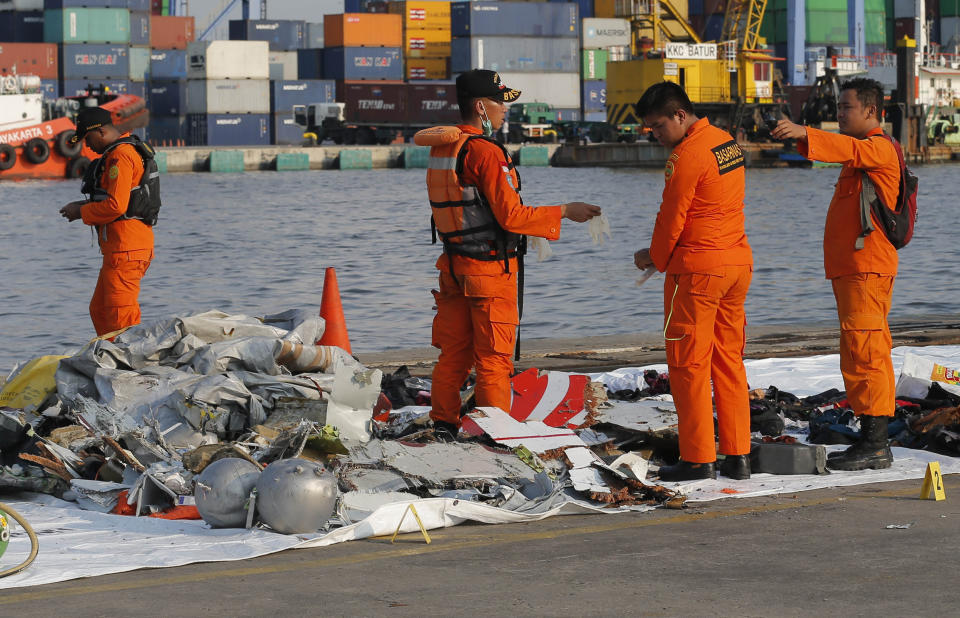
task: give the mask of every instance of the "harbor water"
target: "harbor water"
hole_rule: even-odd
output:
[[[176,174],[162,177],[163,210],[156,231],[156,256],[144,280],[140,298],[144,320],[209,310],[261,315],[296,307],[319,307],[325,266],[335,266],[354,353],[429,346],[438,246],[431,246],[423,171],[393,169],[378,171],[259,172],[239,174]],[[594,247],[586,224],[564,223],[560,241],[552,243],[553,257],[543,263],[528,255],[522,338],[559,338],[658,331],[662,324],[662,275],[637,288],[632,253],[648,244],[662,189],[662,173],[652,170],[521,168],[526,204],[551,204],[580,199],[602,205],[611,223],[612,238]],[[95,335],[87,312],[101,258],[88,226],[64,221],[57,212],[64,203],[80,198],[79,181],[0,182],[0,284],[0,374],[29,357],[73,351]],[[752,325],[836,323],[831,285],[823,279],[821,239],[826,208],[839,170],[833,169],[747,170],[747,230],[755,256],[755,271],[746,309]],[[920,217],[913,242],[900,252],[901,265],[894,292],[892,317],[931,316],[960,313],[955,269],[960,253],[953,227],[956,205],[956,167],[927,165],[916,170],[920,180]]]

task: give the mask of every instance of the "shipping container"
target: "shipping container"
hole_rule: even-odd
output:
[[[61,10],[45,10],[44,15],[44,38],[45,42],[64,43],[130,43],[130,15],[128,9],[104,8],[70,8]]]
[[[521,36],[566,37],[579,38],[580,31],[576,5],[567,3],[511,2],[479,1],[481,2],[454,2],[451,6],[451,28],[453,37],[474,36]]]
[[[892,16],[894,18],[914,18],[916,15],[916,4],[914,0],[894,0],[893,4],[894,12]],[[941,8],[944,3],[941,1]]]
[[[154,146],[173,145],[177,145],[181,139],[186,143],[188,137],[187,133],[185,116],[156,116],[151,114],[147,130],[147,141]]]
[[[449,58],[407,58],[404,63],[406,76],[406,80],[444,80],[450,78],[450,63]]]
[[[592,19],[584,19],[582,23],[582,49],[604,49],[614,46],[629,46],[631,41],[630,23],[624,19],[607,19],[596,18]]]
[[[580,77],[578,72],[568,73],[510,73],[500,72],[501,82],[507,87],[522,91],[518,103],[536,102],[550,103],[553,107],[572,109],[580,107],[581,100],[580,87]]]
[[[298,65],[298,79],[320,79],[324,78],[324,70],[323,57],[324,49],[319,48],[315,49],[302,49],[297,51]]]
[[[578,40],[569,38],[523,37],[463,37],[452,40],[451,70],[454,74],[480,68],[498,71],[521,72],[578,72],[580,68],[580,57]]]
[[[185,50],[188,43],[195,39],[195,24],[194,17],[168,16],[158,16],[154,15],[151,19],[150,46],[156,49],[174,49]]]
[[[407,85],[402,83],[387,83],[365,82],[358,83],[344,82],[338,82],[336,88],[338,101],[345,103],[344,113],[348,122],[372,123],[377,124],[406,124],[407,120],[406,110],[407,94]]]
[[[270,84],[269,80],[224,79],[222,80],[187,80],[187,114],[270,114]]]
[[[400,15],[403,20],[403,26],[405,30],[450,30],[451,19],[450,2],[443,0],[411,0],[389,2],[389,13]]]
[[[44,11],[25,11],[23,12],[7,12],[0,14],[0,41],[15,43],[44,43]]]
[[[27,12],[44,11],[44,0],[0,0],[0,12],[10,12],[14,11],[19,12]]]
[[[187,82],[183,80],[157,80],[149,82],[147,90],[147,103],[151,116],[185,116],[187,112]]]
[[[455,83],[451,82],[443,84],[409,84],[407,92],[407,124],[420,125],[458,124],[461,120],[457,100]]]
[[[46,99],[54,99],[60,97],[60,92],[59,81],[55,79],[43,79],[41,82],[41,92]]]
[[[56,44],[48,43],[0,43],[0,75],[6,75],[14,73],[25,75],[36,75],[42,79],[57,79],[59,75],[58,49]]]
[[[123,79],[105,79],[99,80],[93,79],[89,80],[83,79],[65,79],[60,81],[59,88],[62,96],[77,96],[86,94],[90,88],[99,89],[118,94],[129,94],[143,98],[147,96],[146,82]]]
[[[271,116],[271,144],[278,145],[289,145],[296,146],[303,145],[305,129],[295,123],[291,113],[279,114]]]
[[[615,0],[594,0],[594,17],[601,18],[614,18],[616,15]],[[696,0],[690,0],[691,4]]]
[[[188,144],[198,146],[224,146],[269,145],[270,139],[270,118],[268,114],[192,114],[187,116],[187,124]]]
[[[609,57],[609,53],[607,50],[593,49],[584,49],[582,52],[582,64],[581,71],[583,80],[606,80],[606,67]]]
[[[362,46],[381,47],[399,47],[403,46],[402,37],[402,21],[399,15],[382,14],[344,13],[346,14],[325,15],[324,20],[324,35],[325,47],[358,47]]]
[[[347,80],[402,80],[404,74],[400,48],[392,47],[329,47],[324,49],[323,58],[323,77],[328,79]]]
[[[179,49],[155,49],[151,51],[150,60],[150,75],[151,79],[162,79],[166,80],[171,79],[182,80],[187,78],[187,51]]]
[[[44,0],[43,8],[52,10],[57,9],[82,8],[116,8],[129,9],[130,2],[127,0]]]
[[[64,79],[128,79],[130,73],[129,48],[123,45],[99,44],[64,44],[59,47],[60,76]]]
[[[344,5],[344,13],[389,13],[389,2],[386,0],[345,0]]]
[[[941,18],[957,17],[960,16],[960,1],[956,0],[939,0],[939,14]],[[948,33],[951,36],[953,36],[952,28]],[[941,36],[943,36],[943,28],[941,28]]]
[[[336,83],[331,80],[293,80],[289,81],[271,81],[270,96],[270,109],[273,114],[292,112],[292,107],[298,104],[327,103],[336,101]]]
[[[560,122],[573,122],[580,121],[583,115],[580,109],[574,108],[568,109],[558,108],[554,110],[556,120]]]
[[[587,122],[600,122],[605,123],[607,120],[606,110],[602,111],[592,112],[587,112],[583,114],[583,120]]]
[[[577,6],[578,16],[580,20],[596,17],[594,10],[594,0],[574,0],[574,2]],[[564,2],[568,0],[548,0],[552,2]]]
[[[941,18],[940,23],[940,37],[942,45],[955,45],[960,44],[960,17],[955,17],[951,16]]]
[[[304,47],[305,31],[305,22],[300,20],[230,20],[229,25],[229,38],[233,40],[266,41],[271,51],[287,51],[296,50]]]
[[[268,58],[269,66],[269,78],[272,80],[294,80],[298,78],[298,55],[297,51],[271,51]]]
[[[324,26],[322,21],[317,23],[306,23],[305,38],[303,48],[320,48],[324,47]]]
[[[127,78],[138,81],[144,81],[148,79],[150,74],[151,58],[151,50],[147,47],[131,47],[129,50],[129,72]]]
[[[408,58],[434,58],[449,57],[451,53],[451,38],[449,30],[417,30],[407,29],[404,34],[404,55]]]
[[[604,111],[606,107],[606,82],[603,80],[591,80],[583,82],[583,94],[582,107],[584,112]]]
[[[150,12],[131,12],[129,17],[130,21],[130,44],[133,46],[142,46],[151,47],[151,34],[150,36],[151,25]]]
[[[187,44],[188,62],[188,77],[192,79],[269,79],[268,44],[264,41],[221,41],[194,41]]]

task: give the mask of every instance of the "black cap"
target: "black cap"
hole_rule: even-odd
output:
[[[82,108],[77,115],[76,122],[76,133],[71,141],[74,143],[83,139],[87,132],[112,124],[112,117],[110,111],[100,107]]]
[[[477,98],[488,98],[509,103],[519,98],[521,91],[508,88],[501,83],[499,74],[495,71],[480,69],[474,69],[461,74],[456,79],[457,96],[467,96]]]

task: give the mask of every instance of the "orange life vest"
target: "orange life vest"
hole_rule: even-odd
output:
[[[485,136],[468,134],[453,126],[439,126],[419,131],[414,137],[415,144],[431,147],[426,181],[432,213],[431,224],[434,244],[439,236],[448,255],[459,255],[483,261],[503,260],[509,271],[509,260],[517,255],[522,246],[522,236],[505,231],[495,218],[486,198],[475,185],[464,185],[461,178],[465,156],[472,140],[484,140],[497,145],[504,153],[510,185],[519,193],[521,188],[519,176],[507,151],[501,144]]]

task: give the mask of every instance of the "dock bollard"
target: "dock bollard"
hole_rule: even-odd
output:
[[[309,170],[310,166],[309,155],[306,153],[278,153],[276,160],[276,171],[302,171]]]
[[[526,167],[541,166],[549,166],[550,162],[550,153],[548,147],[540,145],[527,145],[521,147],[518,154],[518,165]]]
[[[360,169],[365,170],[369,170],[373,168],[372,161],[372,152],[368,149],[346,149],[340,151],[338,155],[339,169],[344,170]]]
[[[239,173],[244,171],[244,161],[243,152],[239,150],[213,150],[210,154],[209,171],[213,173]]]

